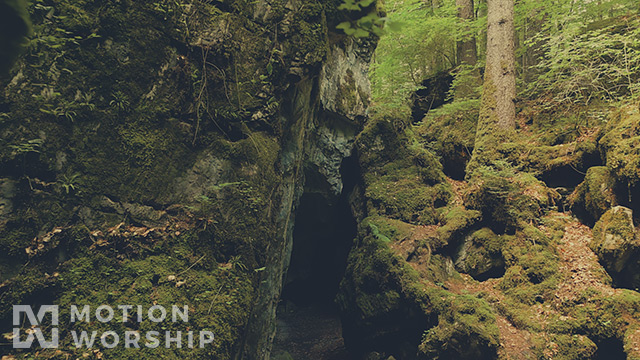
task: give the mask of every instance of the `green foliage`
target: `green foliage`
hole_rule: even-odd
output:
[[[354,15],[356,19],[342,22],[336,26],[336,29],[344,31],[345,34],[357,38],[365,38],[373,35],[379,37],[384,33],[384,28],[388,27],[393,30],[398,28],[398,24],[391,21],[386,17],[382,16],[376,6],[378,0],[343,0],[342,4],[338,5],[338,10],[344,10]]]
[[[640,182],[640,174],[638,170],[640,167],[640,110],[637,105],[627,105],[620,108],[612,113],[605,128],[606,134],[600,139],[600,145],[605,155],[607,166],[619,183],[626,183],[630,186],[637,186]]]
[[[564,0],[557,2],[526,1],[517,7],[518,16],[521,28],[534,17],[540,26],[533,36],[525,39],[523,47],[518,50],[521,54],[534,52],[542,54],[535,65],[535,79],[527,82],[524,94],[528,96],[544,95],[553,97],[557,101],[572,101],[588,103],[595,99],[609,99],[634,98],[639,97],[640,61],[640,20],[630,12],[636,10],[637,2],[625,0],[615,0],[578,3]]]
[[[607,167],[601,166],[596,166],[588,169],[584,180],[570,196],[569,201],[573,212],[587,223],[592,224],[596,221],[612,206],[618,204],[614,192],[615,184],[615,179],[611,176],[611,172]]]
[[[385,18],[380,17],[375,11],[364,16],[353,22],[348,21],[337,24],[336,29],[344,30],[344,34],[358,38],[362,38],[370,36],[372,33],[379,36],[382,34],[382,30],[385,23]]]
[[[81,174],[77,173],[75,173],[71,175],[63,175],[61,179],[58,182],[67,195],[77,190]]]
[[[126,111],[129,109],[130,105],[129,97],[121,91],[117,91],[112,94],[112,100],[108,103],[115,108],[120,111]]]
[[[601,99],[639,98],[640,94],[640,23],[637,14],[637,3],[632,0],[609,0],[577,3],[569,0],[553,1],[526,0],[517,2],[515,9],[516,15],[518,83],[520,94],[527,97],[551,97],[558,101],[572,101],[587,103]],[[401,31],[385,33],[381,36],[371,70],[373,110],[386,113],[406,111],[410,95],[419,88],[422,80],[439,71],[456,67],[456,42],[474,37],[477,43],[478,61],[476,66],[462,66],[456,69],[451,95],[458,88],[468,89],[465,101],[477,101],[479,94],[478,74],[484,65],[484,53],[486,18],[486,3],[476,3],[477,19],[462,22],[456,16],[455,2],[450,0],[428,3],[412,0],[393,0],[386,3],[389,22],[402,24]],[[442,108],[448,114],[455,113],[461,106],[454,102]]]
[[[375,224],[371,222],[368,223],[368,224],[372,234],[376,239],[386,242],[390,242],[391,240],[387,236],[383,234]]]
[[[43,139],[34,139],[23,143],[15,145],[10,145],[9,147],[15,151],[18,155],[21,154],[25,154],[31,152],[39,153],[42,145],[44,141]]]
[[[429,75],[455,66],[455,40],[463,35],[464,30],[456,16],[455,0],[445,0],[438,6],[416,0],[395,0],[386,3],[389,22],[399,24],[400,30],[387,32],[381,38],[378,44],[375,57],[371,67],[372,97],[375,111],[385,113],[397,113],[399,109],[406,111],[410,95],[421,86],[421,81]],[[478,30],[480,22],[473,22],[468,29],[468,33]]]

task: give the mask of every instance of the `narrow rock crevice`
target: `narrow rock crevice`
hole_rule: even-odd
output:
[[[355,158],[351,156],[343,160],[340,170],[342,190],[339,195],[318,191],[308,179],[313,178],[317,179],[322,178],[315,167],[308,168],[305,174],[308,186],[306,187],[296,211],[296,221],[293,232],[293,246],[290,262],[277,313],[277,330],[272,354],[277,357],[287,353],[295,359],[349,359],[342,337],[341,322],[334,300],[347,265],[347,259],[353,240],[356,236],[357,224],[352,214],[348,198],[356,185],[358,173]]]

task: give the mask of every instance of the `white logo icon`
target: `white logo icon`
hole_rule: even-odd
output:
[[[13,348],[19,348],[23,349],[31,347],[35,337],[38,341],[41,348],[57,348],[59,343],[59,329],[57,328],[59,320],[58,305],[42,305],[38,311],[37,317],[30,305],[13,305]],[[52,327],[50,331],[51,336],[49,341],[46,339],[40,326],[47,312],[51,314],[51,320],[50,324]],[[20,335],[22,314],[25,314],[31,327],[25,331],[27,332],[26,340],[22,341]]]

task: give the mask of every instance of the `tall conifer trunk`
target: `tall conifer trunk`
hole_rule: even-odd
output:
[[[487,52],[480,123],[487,122],[496,126],[501,129],[515,129],[515,97],[516,93],[515,74],[514,31],[514,0],[488,0],[487,31]]]
[[[468,174],[481,165],[491,165],[502,157],[498,148],[501,143],[508,142],[515,127],[515,98],[516,92],[515,75],[515,59],[514,48],[515,44],[514,23],[514,0],[488,0],[487,29],[487,50],[481,107],[476,132],[476,136],[473,155],[467,167]]]

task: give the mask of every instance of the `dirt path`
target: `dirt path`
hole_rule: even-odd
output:
[[[608,277],[605,271],[599,263],[597,257],[589,247],[592,238],[591,229],[587,226],[580,223],[572,218],[565,228],[565,234],[558,244],[558,254],[561,260],[559,269],[563,276],[563,280],[559,286],[556,295],[556,301],[576,300],[588,287],[599,291],[605,296],[611,296],[617,291],[611,287],[607,279]]]
[[[341,323],[339,317],[336,312],[329,309],[316,306],[300,308],[291,308],[286,311],[282,306],[278,309],[277,324],[277,331],[272,354],[277,354],[285,351],[289,353],[294,360],[352,360],[346,350],[342,336]]]
[[[598,291],[604,298],[622,294],[623,289],[615,289],[610,286],[608,276],[598,261],[597,257],[589,247],[592,237],[592,233],[590,228],[574,220],[567,225],[564,236],[557,247],[562,260],[560,269],[564,275],[564,279],[560,285],[556,294],[557,302],[577,299],[588,288]],[[640,324],[638,320],[625,315],[625,319],[635,331],[627,331],[625,341],[628,358],[640,358]]]

